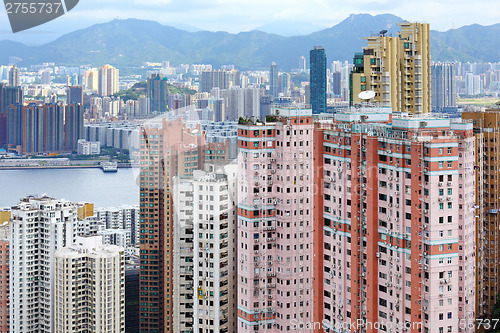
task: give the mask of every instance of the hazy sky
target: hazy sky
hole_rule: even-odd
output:
[[[372,14],[391,13],[410,21],[421,21],[431,23],[431,28],[442,31],[466,25],[477,23],[484,25],[500,23],[500,0],[341,0],[168,0],[80,0],[79,4],[68,14],[48,24],[20,35],[9,34],[10,30],[4,7],[0,12],[0,39],[24,40],[27,36],[34,40],[52,39],[62,34],[97,23],[106,22],[115,18],[136,18],[154,20],[164,24],[179,26],[187,25],[213,31],[218,30],[233,32],[247,31],[263,25],[275,22],[299,22],[328,27],[338,23],[353,13],[367,13]]]

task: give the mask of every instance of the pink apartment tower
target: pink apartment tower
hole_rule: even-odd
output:
[[[238,332],[268,332],[297,331],[295,326],[300,322],[304,323],[313,321],[313,213],[314,206],[313,179],[313,124],[311,110],[293,109],[279,109],[277,117],[268,117],[267,123],[253,122],[239,124],[238,187]]]

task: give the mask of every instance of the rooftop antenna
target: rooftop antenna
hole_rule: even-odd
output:
[[[385,30],[382,30],[378,33],[382,36],[386,36],[385,35],[388,31],[384,29]]]

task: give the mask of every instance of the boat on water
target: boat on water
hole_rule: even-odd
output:
[[[109,161],[111,162],[101,162],[100,165],[102,171],[105,172],[116,172],[118,171],[117,162],[113,162]]]

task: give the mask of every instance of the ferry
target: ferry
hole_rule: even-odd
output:
[[[102,162],[101,161],[100,166],[103,172],[116,172],[118,171],[117,162]]]

